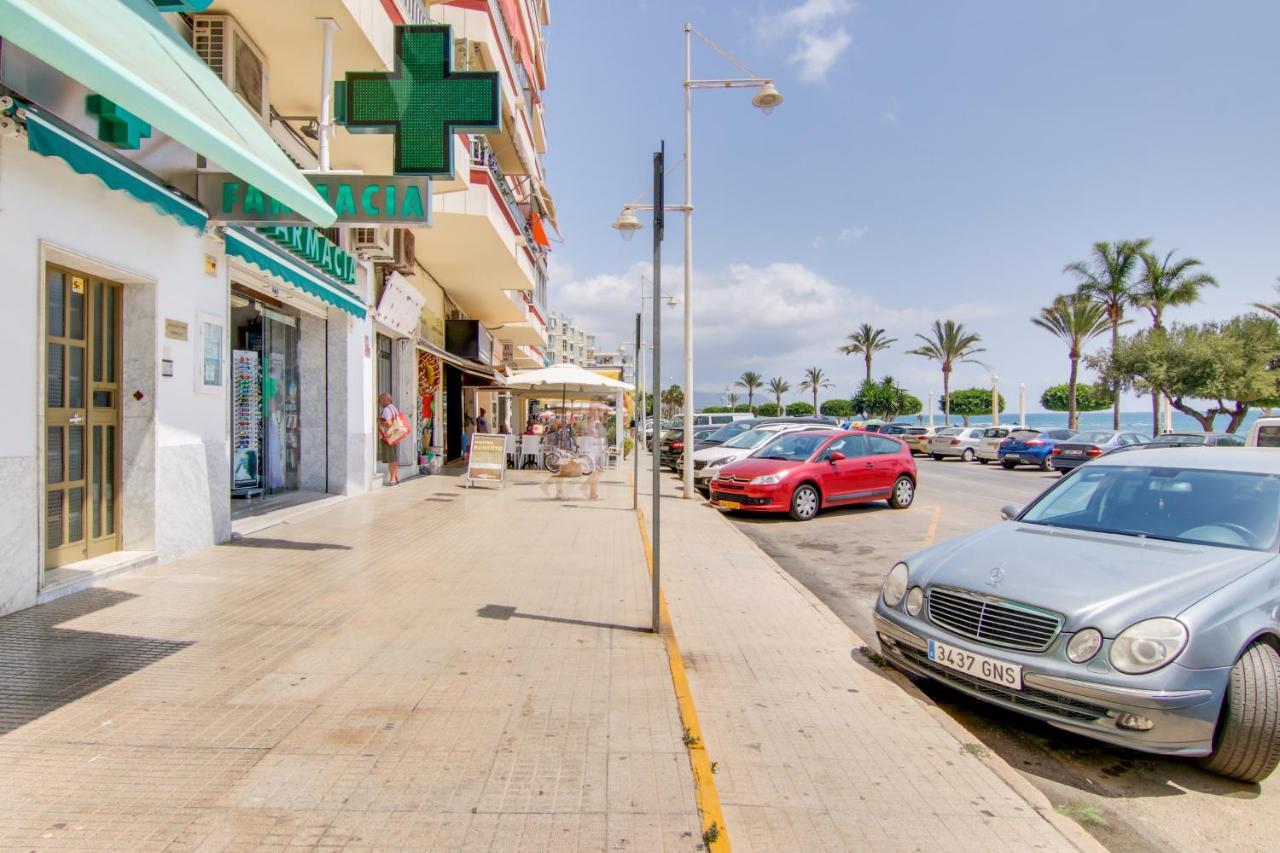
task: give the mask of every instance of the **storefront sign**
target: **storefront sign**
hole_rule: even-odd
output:
[[[356,259],[352,255],[341,249],[313,228],[302,226],[273,226],[258,228],[258,232],[282,246],[296,256],[335,279],[347,285],[355,285]]]
[[[436,315],[428,308],[424,308],[422,312],[422,318],[419,325],[419,338],[442,349],[445,347],[445,328],[444,319]]]
[[[394,272],[387,277],[382,294],[377,307],[376,319],[385,326],[398,332],[407,337],[411,337],[415,334],[422,308],[427,299],[411,282],[398,272]]]
[[[182,321],[170,319],[166,319],[164,324],[165,334],[165,338],[181,341],[188,341],[188,324]]]
[[[390,72],[350,72],[335,84],[335,109],[338,121],[353,133],[394,133],[395,159],[394,171],[399,175],[452,176],[454,134],[459,131],[493,132],[501,129],[498,72],[461,72],[453,70],[454,40],[448,25],[399,25],[395,34],[395,69]]]
[[[427,177],[354,175],[335,173],[311,173],[304,176],[337,214],[339,225],[398,225],[429,226],[431,204],[430,181]],[[225,172],[200,172],[197,177],[197,197],[214,222],[250,224],[305,222],[309,220],[240,178]]]
[[[469,481],[482,481],[503,484],[506,467],[506,436],[499,434],[476,433],[472,435],[468,460],[468,472],[467,477]]]

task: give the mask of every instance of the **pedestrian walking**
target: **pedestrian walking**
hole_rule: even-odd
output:
[[[402,416],[393,403],[390,393],[381,393],[378,401],[380,406],[379,421],[379,438],[378,461],[388,465],[388,485],[397,485],[399,481],[399,469],[396,446],[408,431]]]
[[[490,431],[485,409],[480,407],[478,416],[475,421],[476,425],[476,432],[483,433],[487,433]]]

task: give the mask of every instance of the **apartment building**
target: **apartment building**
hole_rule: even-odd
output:
[[[505,372],[546,363],[546,252],[556,216],[541,158],[548,144],[544,113],[546,0],[134,0],[79,4],[34,0],[0,19],[0,249],[9,261],[0,288],[9,306],[10,333],[0,337],[0,352],[10,366],[6,418],[0,421],[0,498],[0,614],[66,594],[122,568],[158,561],[229,538],[235,528],[275,508],[331,494],[356,494],[381,483],[375,409],[379,393],[389,393],[411,421],[412,436],[396,448],[409,472],[429,457],[460,457],[468,422],[483,405],[495,424],[512,418],[499,384]],[[419,48],[401,55],[443,57],[413,77],[424,88],[399,101],[407,115],[371,114],[369,87],[400,86],[397,48],[407,38]],[[466,114],[440,113],[440,87],[467,86]],[[399,125],[419,126],[424,116],[440,132],[413,137]]]
[[[566,363],[585,367],[595,359],[595,336],[574,323],[572,318],[552,311],[548,332],[548,347],[552,363]]]

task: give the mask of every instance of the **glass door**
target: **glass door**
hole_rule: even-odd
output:
[[[298,318],[262,307],[263,342],[263,407],[265,444],[264,457],[265,488],[268,494],[297,490],[299,486],[300,446],[300,393],[298,377]]]
[[[46,568],[50,569],[119,549],[118,488],[121,285],[50,265],[46,272],[46,499]]]

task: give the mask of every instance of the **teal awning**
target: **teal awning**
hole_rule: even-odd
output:
[[[251,184],[324,228],[334,223],[336,215],[293,165],[258,121],[166,21],[150,0],[0,0],[0,35],[92,90],[116,103],[164,133]]]
[[[109,188],[126,192],[161,213],[172,216],[185,225],[203,231],[209,217],[201,206],[142,172],[126,159],[116,157],[81,138],[77,133],[63,126],[34,107],[28,107],[26,123],[29,149],[43,156],[62,158],[76,173],[98,177]]]
[[[227,254],[239,258],[301,290],[360,319],[366,317],[366,305],[343,284],[319,272],[282,251],[264,238],[238,228],[228,228],[224,231]]]

